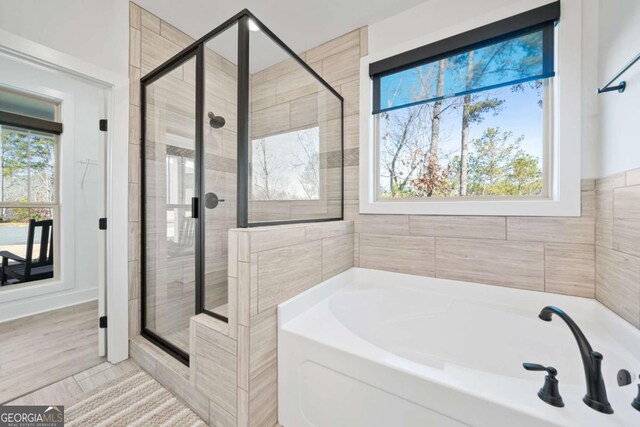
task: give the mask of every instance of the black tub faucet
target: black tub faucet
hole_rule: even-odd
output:
[[[602,413],[611,414],[614,412],[608,400],[605,386],[601,370],[603,355],[593,350],[589,342],[575,322],[565,312],[558,308],[553,306],[546,306],[540,311],[539,318],[545,321],[551,321],[553,313],[561,318],[567,325],[573,334],[577,342],[579,348],[583,363],[587,387],[587,393],[583,398],[583,402],[592,408]]]

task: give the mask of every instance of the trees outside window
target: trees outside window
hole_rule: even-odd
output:
[[[545,194],[544,162],[547,139],[544,133],[545,78],[535,78],[542,73],[543,32],[538,31],[381,77],[380,113],[374,118],[378,131],[378,196],[384,198],[491,197],[539,197]]]

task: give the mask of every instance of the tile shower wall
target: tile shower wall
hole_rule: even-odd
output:
[[[636,327],[640,328],[640,168],[596,180],[595,186],[596,205],[596,299],[601,302]]]

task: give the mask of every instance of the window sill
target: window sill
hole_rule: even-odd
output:
[[[436,215],[455,215],[494,216],[581,216],[581,204],[578,190],[578,197],[567,200],[535,199],[513,200],[431,200],[426,201],[382,200],[371,202],[364,199],[360,199],[360,214]]]

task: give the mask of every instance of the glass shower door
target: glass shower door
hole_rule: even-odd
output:
[[[189,340],[189,319],[196,311],[196,270],[197,220],[193,214],[192,199],[197,197],[196,118],[196,55],[188,58],[144,87],[144,153],[143,248],[143,326],[143,332],[152,335],[161,344],[184,358],[188,358]]]
[[[228,229],[237,227],[237,135],[237,100],[238,78],[237,62],[238,48],[238,25],[234,24],[205,43],[202,51],[204,59],[204,93],[202,181],[203,185],[201,209],[204,229],[202,261],[202,307],[204,312],[223,320],[228,319]]]

